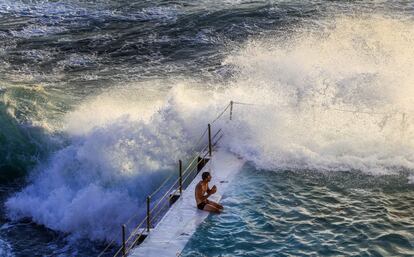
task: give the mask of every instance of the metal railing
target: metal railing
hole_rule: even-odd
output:
[[[126,239],[127,229],[127,224],[139,215],[137,214],[130,218],[126,223],[121,226],[122,242],[121,247],[117,250],[113,256],[126,256],[130,251],[134,247],[144,240],[146,236],[150,233],[151,229],[162,217],[167,211],[169,206],[171,206],[177,198],[181,196],[183,191],[197,175],[201,168],[211,157],[215,148],[224,135],[222,129],[219,129],[212,135],[212,124],[222,117],[225,112],[230,108],[230,120],[232,120],[233,105],[233,101],[231,101],[216,118],[210,123],[207,126],[195,145],[193,151],[201,146],[201,150],[195,152],[194,157],[188,161],[187,165],[184,170],[182,160],[178,160],[178,175],[175,180],[171,182],[171,180],[174,176],[174,172],[162,182],[160,186],[149,195],[146,197],[146,216],[136,225],[127,238]],[[112,240],[98,256],[99,257],[104,255],[115,243],[115,239]],[[154,202],[151,200],[160,192],[164,192],[163,195]],[[205,137],[207,133],[207,144],[201,145]],[[169,186],[166,190],[167,184]]]
[[[128,238],[126,238],[127,230],[127,226],[133,219],[137,218],[139,214],[133,215],[125,224],[121,226],[122,230],[122,245],[113,256],[126,256],[131,249],[144,239],[147,234],[151,231],[151,227],[156,224],[167,210],[173,200],[181,195],[183,191],[197,175],[201,164],[205,164],[207,156],[209,159],[212,155],[214,148],[223,136],[223,131],[219,128],[213,136],[212,133],[212,125],[224,115],[229,108],[229,120],[233,120],[233,113],[234,105],[255,106],[266,106],[270,107],[273,105],[267,105],[255,103],[248,103],[231,101],[210,124],[206,128],[196,142],[192,150],[195,153],[193,158],[189,160],[187,165],[184,170],[182,160],[178,160],[178,176],[174,173],[164,180],[159,187],[146,197],[146,215],[135,227],[130,233]],[[320,108],[335,111],[352,113],[356,114],[381,115],[386,119],[390,116],[397,115],[401,115],[401,128],[402,138],[405,133],[407,128],[408,116],[406,112],[398,111],[393,111],[388,113],[369,110],[356,110],[335,108],[326,106],[322,106],[312,105],[313,113],[315,112],[315,108]],[[113,239],[98,256],[99,257],[105,254],[110,247],[114,245],[115,241]],[[208,144],[201,145],[206,135],[208,136]],[[163,191],[163,196],[156,198],[155,196]],[[177,176],[175,180],[171,182],[175,174]],[[202,150],[196,151],[199,147]],[[151,200],[155,198],[154,202]]]
[[[197,175],[201,164],[206,164],[206,158],[210,158],[213,154],[214,148],[224,135],[220,128],[212,136],[212,125],[217,121],[229,110],[229,120],[233,120],[234,105],[255,106],[273,106],[254,103],[249,103],[230,101],[230,102],[211,123],[208,124],[206,128],[196,142],[191,152],[194,152],[193,157],[188,162],[187,166],[183,168],[183,160],[178,160],[178,174],[172,173],[162,182],[160,186],[146,197],[146,215],[134,228],[130,233],[128,238],[126,238],[128,224],[139,216],[139,214],[133,215],[125,224],[121,226],[122,238],[122,245],[113,256],[126,256],[133,247],[142,242],[154,226],[166,212],[172,201],[180,196],[186,188]],[[367,114],[372,115],[392,115],[401,114],[401,125],[402,135],[404,135],[407,125],[407,113],[403,112],[395,112],[387,113],[355,110],[334,108],[325,106],[318,106],[323,109],[343,112]],[[116,243],[114,238],[97,257],[107,254],[108,249]],[[207,134],[208,142],[203,145],[204,140]],[[160,192],[163,192],[162,196],[156,197]],[[312,104],[312,110],[318,107]],[[176,179],[171,181],[174,177]]]

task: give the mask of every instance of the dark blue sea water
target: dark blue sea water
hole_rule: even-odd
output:
[[[188,244],[184,256],[295,256],[299,255],[388,256],[411,256],[414,250],[412,209],[414,173],[414,93],[412,89],[414,69],[414,3],[405,1],[193,1],[53,0],[0,0],[0,205],[0,256],[93,256],[98,254],[112,238],[119,240],[120,226],[135,215],[134,223],[145,213],[145,198],[169,174],[176,171],[177,160],[186,158],[206,125],[232,100],[256,105],[235,105],[233,123],[217,121],[214,128],[222,127],[226,135],[220,146],[249,162],[224,199],[227,210],[222,216],[210,216]]]

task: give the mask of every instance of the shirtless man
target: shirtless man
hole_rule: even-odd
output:
[[[210,189],[207,184],[211,181],[211,176],[209,172],[203,172],[202,175],[202,179],[197,185],[195,189],[195,197],[198,209],[216,213],[220,213],[223,209],[223,206],[213,201],[208,200],[207,198],[211,195],[215,193],[216,193],[217,189],[215,185]]]

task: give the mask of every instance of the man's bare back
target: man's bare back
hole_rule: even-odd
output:
[[[223,210],[223,206],[213,201],[211,201],[207,199],[210,195],[215,194],[217,190],[216,186],[214,186],[210,189],[207,184],[211,181],[211,176],[209,172],[205,172],[201,175],[203,180],[198,183],[195,189],[195,197],[198,209],[207,211],[212,212],[219,213]]]

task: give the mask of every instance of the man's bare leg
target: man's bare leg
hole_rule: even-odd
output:
[[[210,200],[208,200],[208,204],[209,204],[215,207],[216,208],[217,208],[221,210],[225,208],[222,206],[222,205]]]
[[[221,212],[219,208],[217,208],[214,206],[210,204],[206,204],[203,209],[203,210],[215,213],[219,213]]]

